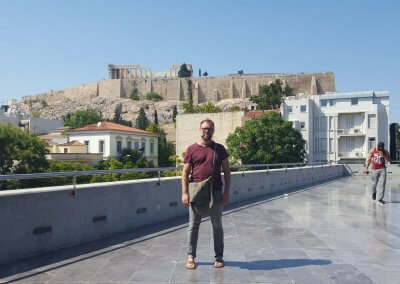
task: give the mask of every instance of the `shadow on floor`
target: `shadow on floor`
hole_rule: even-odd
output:
[[[225,261],[225,266],[230,267],[238,267],[242,269],[251,270],[273,270],[285,268],[289,268],[306,266],[315,265],[328,265],[332,263],[330,260],[322,259],[282,259],[278,260],[267,260],[247,261],[249,262],[243,261]],[[196,262],[198,266],[207,265],[214,265],[210,262]]]
[[[162,236],[167,234],[187,227],[187,216],[184,216],[160,223],[140,228],[101,239],[80,244],[70,247],[47,252],[20,260],[4,264],[0,264],[0,281],[4,278],[24,273],[24,275],[14,280],[19,280],[34,276],[41,273],[47,272],[88,259],[133,245],[153,238]],[[224,207],[224,215],[259,205],[279,198],[283,198],[283,192],[290,195],[299,193],[310,190],[316,187],[336,182],[348,177],[336,179],[322,183],[315,183],[310,185],[257,197],[242,201],[229,204]],[[45,268],[39,272],[31,271],[46,266],[52,266],[49,268]]]

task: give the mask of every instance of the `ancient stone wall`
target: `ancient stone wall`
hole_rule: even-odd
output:
[[[304,93],[316,94],[335,91],[335,78],[334,73],[328,72],[326,73],[300,74],[267,74],[239,75],[220,77],[173,78],[167,79],[162,78],[150,79],[141,78],[131,79],[110,79],[82,85],[78,87],[65,89],[38,95],[39,99],[43,99],[48,103],[59,102],[66,98],[74,100],[76,99],[88,101],[98,96],[103,97],[129,97],[129,94],[136,88],[140,96],[144,97],[145,94],[152,91],[159,93],[166,100],[178,100],[183,101],[187,98],[188,80],[192,80],[193,96],[194,103],[201,103],[209,101],[214,102],[226,99],[247,98],[258,93],[260,85],[266,85],[278,79],[293,88],[293,94]],[[26,97],[23,99],[30,99],[33,97]]]

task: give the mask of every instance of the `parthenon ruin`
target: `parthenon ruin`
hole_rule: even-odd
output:
[[[168,70],[159,72],[153,72],[150,68],[144,67],[140,65],[120,65],[108,64],[109,75],[109,79],[119,79],[142,78],[177,78],[179,70],[180,70],[181,64],[172,65]],[[192,71],[192,64],[187,64],[188,71]]]

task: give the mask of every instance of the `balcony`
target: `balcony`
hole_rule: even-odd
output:
[[[351,152],[339,152],[338,155],[339,159],[346,158],[358,159],[361,158],[366,158],[368,154],[368,152],[360,151],[353,151]]]
[[[365,136],[365,134],[362,128],[360,127],[356,127],[358,128],[342,129],[338,129],[337,132],[338,136]]]

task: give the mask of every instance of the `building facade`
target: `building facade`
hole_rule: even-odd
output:
[[[133,149],[140,151],[147,160],[151,161],[157,165],[158,161],[158,135],[150,132],[110,122],[98,122],[100,123],[87,125],[81,128],[71,130],[67,131],[69,141],[77,140],[88,147],[88,153],[102,153],[104,158],[112,157],[117,158],[122,155],[122,149],[126,148]]]
[[[389,147],[389,92],[384,91],[380,92],[367,91],[365,92],[337,93],[328,93],[317,95],[304,95],[300,94],[296,96],[286,97],[281,106],[281,114],[284,119],[293,122],[293,127],[299,130],[306,141],[307,158],[309,162],[324,162],[328,161],[341,162],[364,162],[369,152],[379,141],[383,141]]]
[[[46,156],[47,159],[51,161],[71,161],[89,165],[92,166],[98,165],[103,159],[103,155],[100,153],[88,153],[88,146],[78,141],[71,141],[66,143],[58,144],[50,140],[44,140],[46,144],[46,149],[50,152]]]

